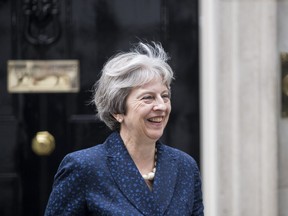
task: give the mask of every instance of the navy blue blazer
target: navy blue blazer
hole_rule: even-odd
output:
[[[137,216],[141,215],[154,216],[166,215],[173,216],[185,216],[187,215],[200,216],[204,215],[203,209],[200,174],[196,162],[188,154],[157,142],[157,168],[152,191],[149,189],[124,145],[119,133],[113,132],[104,143],[93,147],[68,154],[63,160],[60,165],[54,180],[53,188],[45,212],[46,216],[66,215],[85,216],[83,215],[130,216]]]

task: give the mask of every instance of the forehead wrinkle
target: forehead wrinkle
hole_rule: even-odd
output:
[[[154,88],[147,88],[149,87],[145,88],[145,87],[138,89],[142,92],[139,94],[143,94],[147,93],[150,94],[161,93],[161,94],[165,92],[169,92],[169,88],[168,90],[167,86],[163,85],[163,89],[162,87],[162,85],[160,89]]]

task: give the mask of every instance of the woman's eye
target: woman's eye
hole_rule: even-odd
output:
[[[165,94],[161,96],[164,98],[170,98],[170,95],[169,94]]]
[[[153,96],[145,96],[141,99],[146,100],[153,100],[154,99]]]
[[[142,97],[142,101],[143,101],[148,104],[153,102],[154,101],[154,97],[152,96],[148,96],[150,95]]]
[[[165,94],[163,95],[162,96],[163,100],[166,101],[170,100],[170,95],[169,94]]]

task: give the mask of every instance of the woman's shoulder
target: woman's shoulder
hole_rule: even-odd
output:
[[[176,162],[177,170],[178,174],[179,172],[179,176],[182,176],[183,179],[193,179],[197,182],[200,178],[200,174],[199,167],[197,163],[193,157],[187,153],[181,150],[177,149],[173,147],[162,144],[161,147],[163,149],[163,153],[166,154],[171,155],[168,157],[172,160],[169,161],[174,161],[175,164]]]
[[[185,152],[176,148],[163,144],[159,144],[161,145],[161,147],[166,154],[168,154],[177,159],[178,162],[184,165],[184,164],[190,166],[196,166],[197,168],[197,164],[195,160],[192,156]]]
[[[97,155],[103,155],[103,153],[104,149],[103,144],[98,144],[96,145],[91,147],[78,150],[72,152],[67,154],[67,156],[70,156],[76,158],[81,158],[81,160],[84,156],[86,158],[95,157]]]
[[[69,153],[63,158],[62,163],[66,163],[64,164],[70,163],[75,165],[73,166],[87,166],[91,165],[94,166],[95,164],[100,165],[105,160],[103,160],[106,154],[105,153],[105,149],[103,145],[104,144],[98,144],[95,146],[79,150]]]
[[[104,142],[100,144],[96,144],[95,146],[75,151],[68,154],[64,157],[63,161],[71,161],[74,163],[81,165],[87,165],[100,166],[100,165],[105,163],[107,157],[108,151],[107,152],[108,147],[106,146],[110,146],[112,145],[117,141],[119,141],[119,134],[117,137],[117,133],[114,132],[109,135]]]

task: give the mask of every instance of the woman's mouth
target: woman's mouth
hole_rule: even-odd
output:
[[[158,123],[162,122],[163,118],[164,117],[152,117],[154,118],[149,118],[148,121],[154,123]]]

